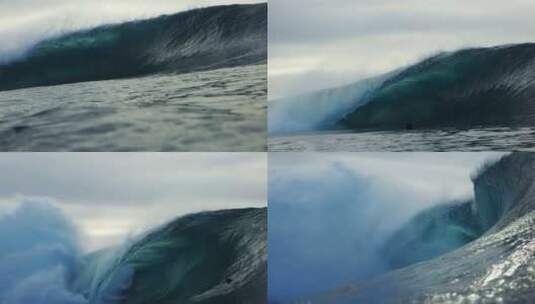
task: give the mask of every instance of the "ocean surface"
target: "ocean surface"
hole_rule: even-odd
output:
[[[68,33],[55,37],[47,37],[14,58],[0,63],[0,151],[260,151],[266,150],[267,57],[267,3],[245,5],[231,5],[207,7],[149,19],[100,26]]]
[[[271,137],[269,147],[271,151],[470,151],[493,150],[533,150],[535,123],[535,109],[533,105],[535,93],[535,43],[527,43],[483,48],[473,48],[441,53],[416,63],[379,76],[362,80],[343,86],[297,96],[290,96],[269,101],[269,132]]]
[[[321,151],[325,152],[332,151],[351,152],[380,151],[405,152],[416,151],[438,152],[455,151],[535,151],[535,127],[520,127],[516,128],[504,127],[485,127],[487,128],[457,129],[399,130],[354,132],[345,130],[341,131],[321,131],[290,135],[276,135],[269,137],[268,146],[269,151],[278,152]]]
[[[45,87],[39,87],[0,92],[0,150],[5,151],[261,151],[265,150],[266,122],[267,66],[261,64],[174,75],[155,75],[136,78],[87,82]]]
[[[0,239],[3,245],[0,249],[0,270],[2,274],[0,289],[0,302],[14,304],[145,304],[159,303],[210,304],[264,303],[266,298],[267,265],[266,228],[267,208],[222,210],[192,214],[178,217],[170,222],[131,237],[116,245],[83,255],[78,245],[84,240],[78,233],[73,223],[58,209],[51,205],[39,202],[21,204],[12,215],[0,217]]]
[[[270,249],[282,259],[272,263],[280,268],[270,270],[270,294],[273,300],[269,303],[330,304],[381,303],[493,303],[535,303],[535,153],[512,153],[484,164],[471,175],[474,196],[464,201],[451,201],[432,205],[420,211],[409,220],[402,220],[393,232],[382,233],[380,228],[399,220],[400,209],[392,216],[392,210],[382,210],[384,222],[368,219],[381,213],[372,212],[370,207],[381,203],[380,196],[370,196],[369,189],[375,187],[368,176],[361,179],[350,178],[344,165],[336,164],[336,176],[326,170],[319,175],[335,178],[318,183],[297,177],[281,182],[280,178],[275,180],[270,190],[271,196],[280,201],[269,212],[279,212],[279,216],[288,220],[270,224]],[[295,243],[315,248],[314,253],[295,255]],[[287,237],[306,226],[314,232],[299,238]],[[312,190],[302,195],[295,195],[294,189],[302,189],[306,186]],[[290,276],[295,282],[296,269],[303,279],[287,286],[291,281],[284,276]],[[328,226],[319,228],[313,223],[319,220],[330,221]],[[398,194],[394,201],[402,201],[408,198]],[[396,191],[396,185],[390,185],[385,192]],[[282,224],[289,225],[293,230],[278,228]],[[312,281],[307,277],[317,275],[317,279]],[[290,291],[302,294],[293,297]],[[284,204],[285,199],[295,204]]]

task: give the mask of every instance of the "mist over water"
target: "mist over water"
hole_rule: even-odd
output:
[[[181,303],[251,303],[257,303],[266,298],[266,270],[267,266],[266,233],[266,208],[232,209],[192,214],[176,218],[170,222],[145,231],[131,238],[113,246],[82,255],[78,243],[81,239],[73,225],[53,204],[42,201],[22,202],[14,211],[0,218],[0,304],[48,304]]]
[[[81,235],[74,225],[57,206],[47,201],[30,200],[22,202],[13,212],[0,217],[0,303],[13,304],[82,304],[86,303],[99,304],[109,304],[118,303],[120,296],[131,284],[134,273],[129,265],[118,265],[119,260],[141,235],[114,247],[88,254],[83,253],[80,245],[82,240]],[[115,273],[110,276],[110,270]]]
[[[431,207],[424,210],[401,227],[386,243],[383,253],[391,257],[392,268],[386,273],[359,280],[348,281],[327,292],[317,291],[299,297],[299,303],[337,303],[341,304],[366,303],[532,303],[535,296],[533,289],[534,275],[533,266],[533,199],[534,195],[533,178],[533,153],[512,153],[493,161],[488,161],[471,175],[475,196],[469,201]]]
[[[270,151],[456,151],[533,150],[533,126],[535,125],[532,102],[535,90],[535,43],[461,49],[456,51],[439,53],[370,82],[361,81],[349,86],[275,101],[269,117],[269,132],[273,135],[270,144]],[[357,94],[351,90],[361,87]]]
[[[82,296],[70,290],[71,281],[77,275],[77,269],[81,262],[79,252],[77,232],[73,225],[66,219],[59,209],[45,202],[23,202],[13,213],[0,217],[0,271],[0,302],[12,304],[64,304],[80,304],[89,302]]]
[[[301,295],[330,289],[349,281],[366,278],[385,271],[387,266],[380,256],[379,251],[387,237],[419,210],[426,206],[418,193],[379,177],[361,175],[343,164],[336,164],[314,176],[291,174],[270,174],[269,193],[269,247],[270,251],[269,286],[270,304],[293,299]]]
[[[269,235],[268,244],[270,252],[269,283],[269,303],[290,303],[305,296],[324,292],[351,282],[370,279],[393,269],[392,256],[388,254],[388,244],[406,244],[408,237],[391,240],[426,210],[446,210],[450,207],[455,208],[460,202],[472,199],[474,195],[471,174],[485,162],[497,159],[503,154],[491,153],[452,153],[447,157],[432,153],[362,153],[358,156],[351,153],[284,153],[270,157],[268,197],[269,201]],[[434,223],[448,223],[446,234],[457,231],[457,222],[437,219]],[[433,249],[450,246],[449,241],[454,239],[455,235],[441,243],[441,239],[428,246]],[[412,251],[395,251],[396,258],[414,260]],[[418,221],[412,226],[424,231],[435,217],[429,217],[430,221]],[[422,248],[428,244],[423,241],[416,244]]]
[[[366,102],[367,95],[377,88],[387,77],[387,75],[363,80],[353,84],[344,86],[338,88],[323,90],[319,92],[278,99],[269,103],[268,130],[270,134],[280,134],[311,131],[325,129],[331,129],[336,128],[336,124],[340,117],[350,112],[361,105]]]
[[[79,30],[83,30],[106,24],[113,24],[156,17],[165,14],[169,14],[216,5],[246,3],[256,3],[261,1],[234,0],[230,1],[222,0],[185,0],[181,1],[159,0],[149,2],[141,0],[120,0],[111,2],[102,0],[81,0],[74,2],[67,0],[39,1],[29,0],[21,1],[4,1],[7,3],[0,3],[0,38],[2,42],[0,46],[0,64],[22,58],[34,46],[43,40],[56,37]]]

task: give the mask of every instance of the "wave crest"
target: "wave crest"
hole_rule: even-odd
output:
[[[5,90],[29,87],[130,77],[166,72],[181,73],[265,62],[267,54],[267,4],[262,4],[218,6],[194,10],[147,20],[98,27],[90,30],[76,32],[56,38],[43,41],[34,47],[22,58],[0,66],[0,90]]]
[[[35,303],[82,304],[147,303],[264,303],[266,298],[267,248],[266,209],[246,209],[209,212],[189,215],[172,221],[120,246],[105,249],[82,256],[77,245],[78,239],[75,229],[59,210],[44,202],[23,203],[13,214],[0,218],[0,294],[0,303],[20,304]]]

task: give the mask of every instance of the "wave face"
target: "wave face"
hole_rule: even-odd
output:
[[[482,235],[483,230],[472,209],[472,202],[455,203],[443,205],[426,210],[415,217],[389,238],[380,252],[390,270],[400,268],[436,257],[458,248],[476,239]]]
[[[89,297],[91,303],[126,303],[131,304],[156,303],[264,303],[266,298],[267,262],[266,237],[266,209],[245,209],[203,213],[186,216],[152,232],[117,254],[117,249],[112,249],[112,255],[108,250],[87,257],[83,273],[75,283],[75,289]],[[112,265],[103,271],[94,265]]]
[[[264,303],[266,298],[267,266],[266,233],[266,209],[252,209],[228,210],[195,214],[180,218],[122,246],[106,249],[83,256],[78,255],[74,230],[57,210],[32,205],[20,208],[13,216],[0,221],[0,227],[5,228],[0,233],[2,244],[0,255],[0,269],[2,276],[0,287],[0,303],[26,303],[105,304],[200,303]]]
[[[166,72],[181,73],[265,62],[267,57],[267,4],[218,6],[194,10],[147,20],[99,27],[85,31],[79,31],[56,38],[43,41],[30,50],[23,58],[0,66],[0,90],[5,90],[29,87],[138,76]]]
[[[342,124],[351,128],[373,128],[386,129],[454,127],[493,126],[501,125],[510,126],[534,126],[535,105],[535,44],[516,45],[487,48],[468,49],[450,53],[441,54],[423,61],[402,71],[388,80],[374,92],[365,105],[355,110],[341,120]]]
[[[409,67],[397,70],[379,77],[375,81],[365,80],[346,87],[280,100],[278,108],[270,112],[270,133],[278,133],[323,130],[330,130],[338,128],[355,129],[378,129],[391,130],[419,128],[462,128],[488,126],[535,126],[535,44],[520,44],[495,47],[466,49],[434,56]],[[348,94],[351,87],[359,87],[358,94]],[[303,127],[302,121],[310,122]]]
[[[475,197],[473,201],[434,208],[423,212],[394,234],[385,247],[385,255],[390,258],[392,268],[400,268],[372,279],[345,286],[326,294],[310,297],[313,303],[493,303],[499,301],[505,303],[530,303],[535,299],[535,272],[532,267],[535,260],[535,155],[530,153],[516,153],[507,156],[493,164],[487,164],[474,178]]]
[[[329,89],[318,92],[271,101],[269,105],[268,127],[268,131],[273,134],[281,134],[338,128],[340,117],[352,111],[362,105],[373,91],[378,88],[387,76],[367,79],[354,84],[347,85],[339,88]]]

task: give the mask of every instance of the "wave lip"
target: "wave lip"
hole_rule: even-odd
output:
[[[482,48],[463,49],[458,51],[441,53],[410,66],[398,69],[375,78],[363,80],[350,85],[300,96],[286,98],[270,103],[269,130],[271,134],[341,129],[356,130],[395,130],[412,129],[531,126],[535,125],[535,43],[521,44]]]
[[[338,121],[344,126],[355,129],[369,128],[380,129],[428,128],[449,127],[502,126],[534,126],[535,108],[533,104],[535,97],[535,44],[509,45],[497,47],[466,49],[450,53],[442,53],[407,68],[384,82],[382,86],[375,90],[366,104],[349,113]]]
[[[87,300],[81,295],[71,290],[69,282],[78,274],[77,270],[80,265],[80,258],[74,226],[64,217],[60,210],[42,202],[26,201],[21,204],[13,213],[0,217],[0,303],[23,304],[31,303],[36,304],[61,303],[70,304],[86,304]]]
[[[266,208],[225,210],[186,215],[155,229],[138,238],[116,247],[105,249],[85,255],[80,255],[76,230],[58,209],[44,202],[23,203],[13,214],[0,218],[0,302],[12,304],[48,304],[52,303],[75,304],[109,304],[200,303],[204,304],[229,303],[265,303],[267,278],[267,212]]]
[[[382,76],[363,80],[356,83],[332,89],[323,90],[318,92],[285,98],[278,100],[271,101],[269,105],[268,128],[269,133],[274,134],[285,134],[339,128],[338,120],[346,114],[354,110],[366,102],[369,95],[390,75],[387,74]]]
[[[189,215],[178,219],[151,232],[129,245],[122,248],[114,248],[95,253],[87,257],[78,280],[74,284],[76,290],[83,294],[89,295],[90,303],[112,303],[116,302],[133,304],[158,303],[264,303],[266,298],[267,267],[266,226],[266,209],[252,209],[227,210]],[[97,265],[107,265],[102,272]]]
[[[22,58],[0,66],[0,90],[5,90],[88,81],[133,77],[165,72],[180,73],[260,63],[265,62],[267,57],[267,4],[215,6],[146,20],[103,26],[84,31],[79,31],[56,38],[45,40],[36,45]]]
[[[393,258],[405,257],[409,259],[401,260],[400,269],[389,272],[367,281],[357,282],[320,295],[311,296],[306,299],[314,303],[495,303],[498,299],[504,303],[531,303],[535,298],[535,273],[532,268],[535,258],[535,173],[535,155],[531,153],[514,153],[482,168],[473,179],[476,196],[473,201],[445,207],[437,207],[423,212],[391,238],[387,247],[398,252],[390,252]],[[449,245],[449,253],[435,252],[423,258],[420,251],[431,246],[435,249],[444,249],[443,244]]]

